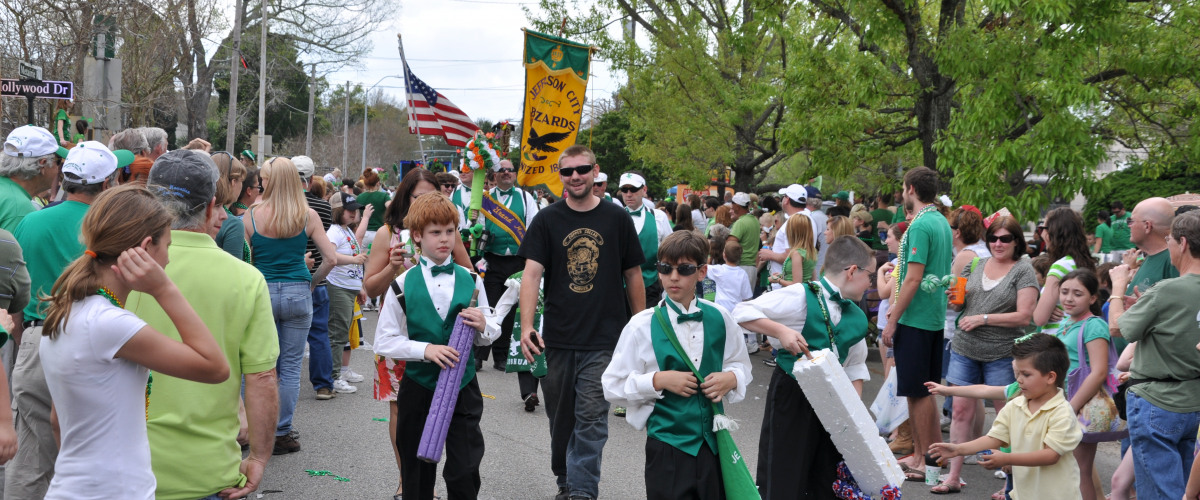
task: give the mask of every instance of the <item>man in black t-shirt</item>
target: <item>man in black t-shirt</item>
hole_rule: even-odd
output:
[[[591,192],[598,167],[593,152],[580,144],[565,149],[559,160],[559,174],[564,187],[564,199],[545,208],[532,220],[518,253],[526,259],[520,297],[523,354],[529,359],[545,349],[548,372],[542,382],[551,434],[551,466],[559,488],[556,500],[597,498],[602,449],[607,439],[607,404],[599,378],[608,365],[621,331],[632,313],[641,311],[645,303],[645,292],[640,267],[645,260],[631,218],[616,204],[603,202]],[[542,331],[537,333],[534,322],[539,282],[544,275],[545,304]]]

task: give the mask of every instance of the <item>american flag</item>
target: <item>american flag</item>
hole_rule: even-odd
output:
[[[427,135],[442,136],[450,146],[464,147],[478,129],[477,125],[459,108],[448,99],[415,76],[405,64],[407,92],[409,103],[409,125],[410,133]]]

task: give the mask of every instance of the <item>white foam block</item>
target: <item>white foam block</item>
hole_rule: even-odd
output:
[[[814,410],[862,490],[874,496],[887,485],[899,487],[903,484],[904,474],[884,439],[879,435],[874,421],[849,380],[836,355],[827,349],[813,352],[813,361],[803,356],[796,362],[793,373]]]

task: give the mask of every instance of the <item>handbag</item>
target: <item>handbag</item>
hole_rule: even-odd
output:
[[[729,431],[736,430],[736,422],[723,414],[719,405],[713,401],[712,406],[714,431],[716,435],[721,472],[725,495],[728,500],[761,500],[761,496],[746,464]],[[657,306],[654,313],[668,339],[699,381],[705,379],[696,368],[680,344],[663,311],[663,306]]]
[[[1084,434],[1084,442],[1098,442],[1122,439],[1127,433],[1126,424],[1120,417],[1120,413],[1111,395],[1118,391],[1118,387],[1115,367],[1117,358],[1114,347],[1110,342],[1108,347],[1109,367],[1107,376],[1099,391],[1085,405],[1077,415]],[[1078,388],[1092,372],[1084,340],[1084,327],[1093,317],[1080,322],[1077,335],[1077,352],[1080,358],[1077,368],[1069,372],[1067,377],[1068,391],[1068,399],[1073,397]]]

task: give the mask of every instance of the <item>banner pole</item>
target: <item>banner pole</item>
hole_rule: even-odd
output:
[[[397,34],[399,52],[404,68],[404,74],[406,98],[406,102],[409,107],[409,111],[413,119],[420,153],[422,158],[422,163],[424,166],[424,161],[425,155],[421,138],[420,128],[418,115],[412,103],[409,78],[410,70],[407,64],[404,53],[401,34]]]

